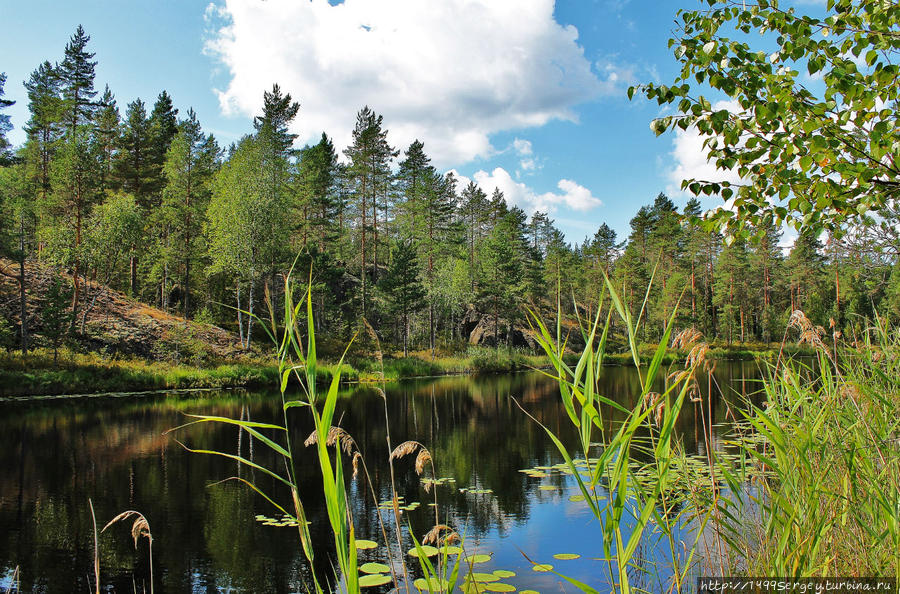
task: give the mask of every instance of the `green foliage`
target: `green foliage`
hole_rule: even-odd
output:
[[[67,336],[73,320],[73,316],[71,312],[71,301],[73,297],[73,293],[68,282],[58,273],[54,273],[45,296],[41,312],[41,326],[42,334],[52,348],[54,363],[56,362],[59,347]]]
[[[900,146],[897,104],[900,94],[896,81],[900,68],[896,61],[900,50],[900,16],[893,2],[828,0],[826,14],[820,17],[809,16],[768,1],[738,4],[725,0],[707,0],[708,8],[678,11],[678,28],[669,45],[682,69],[669,85],[647,84],[636,89],[662,105],[676,105],[679,113],[654,120],[650,127],[657,135],[674,127],[696,129],[704,138],[705,155],[720,169],[737,172],[742,180],[736,184],[706,180],[684,180],[681,186],[695,194],[719,195],[732,206],[717,211],[711,219],[730,234],[750,235],[752,229],[783,222],[817,231],[826,228],[840,233],[845,223],[882,208],[899,197],[900,175],[890,155],[896,155]],[[822,78],[825,93],[818,97],[799,80],[800,70]],[[726,108],[703,95],[704,88],[729,97],[735,108]],[[749,36],[757,32],[761,35],[754,47]],[[775,45],[774,53],[761,49]]]

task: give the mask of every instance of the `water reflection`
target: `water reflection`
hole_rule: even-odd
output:
[[[285,493],[274,479],[225,459],[186,453],[165,431],[186,421],[184,413],[210,414],[278,423],[281,412],[277,394],[225,393],[0,403],[0,469],[0,587],[18,565],[23,592],[88,592],[93,552],[93,528],[87,500],[92,499],[100,525],[125,509],[140,510],[148,519],[153,533],[155,584],[160,592],[301,592],[309,572],[300,552],[295,528],[262,526],[255,515],[274,513],[267,503],[238,482],[212,483],[238,475],[285,499]],[[525,417],[510,396],[570,445],[577,439],[559,400],[556,384],[537,373],[480,378],[458,377],[394,384],[387,391],[387,413],[393,445],[409,439],[423,442],[433,453],[439,477],[453,477],[456,482],[437,487],[441,512],[464,531],[468,543],[494,555],[485,568],[502,567],[519,573],[510,583],[559,589],[553,576],[533,574],[521,553],[540,561],[562,551],[582,554],[580,560],[559,562],[567,573],[595,585],[606,575],[599,561],[599,536],[582,503],[571,502],[567,478],[555,475],[542,481],[527,477],[518,470],[562,461],[542,429]],[[367,461],[373,487],[380,501],[389,499],[388,447],[383,399],[366,387],[342,392],[335,419],[356,439]],[[148,578],[146,542],[135,549],[126,526],[114,526],[100,537],[101,582],[111,589],[130,592]],[[181,430],[174,436],[195,448],[237,452],[269,468],[279,463],[270,451],[236,428],[204,423]],[[332,572],[327,552],[331,539],[314,463],[311,457],[300,465],[301,492],[318,546],[316,571],[326,577]],[[721,432],[730,407],[755,391],[756,364],[720,364],[716,379],[729,395],[710,401],[713,422]],[[432,495],[425,493],[409,459],[397,463],[397,491],[407,502],[422,501],[421,507],[404,515],[417,535],[425,533],[434,523]],[[349,483],[358,535],[381,541],[377,513],[359,480]],[[602,379],[605,392],[630,409],[640,389],[632,369],[607,368]],[[703,454],[704,439],[697,403],[685,409],[677,428],[687,451]],[[294,443],[302,443],[312,428],[301,409],[294,409],[290,429]],[[623,414],[606,406],[603,419],[612,427]],[[361,553],[361,562],[385,559],[384,549]],[[459,488],[491,490],[487,493],[459,492]]]

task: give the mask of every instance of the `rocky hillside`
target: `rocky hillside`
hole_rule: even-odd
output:
[[[114,354],[134,355],[153,360],[174,360],[199,363],[208,361],[237,359],[243,355],[237,336],[219,327],[190,321],[132,299],[123,293],[91,284],[89,288],[92,294],[99,294],[85,321],[83,333],[81,314],[76,321],[73,340],[83,349]],[[43,343],[41,313],[52,277],[52,269],[35,264],[26,266],[29,327],[33,343],[39,346]],[[0,316],[18,335],[20,324],[18,282],[9,274],[16,275],[19,267],[9,260],[0,259]]]

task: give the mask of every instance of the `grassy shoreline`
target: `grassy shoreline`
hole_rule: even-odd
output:
[[[139,359],[106,358],[96,354],[61,351],[56,366],[49,350],[38,349],[24,357],[17,353],[0,354],[0,397],[152,391],[159,390],[237,388],[270,388],[279,384],[277,368],[261,358],[223,362],[204,367]],[[385,379],[391,381],[414,378],[471,374],[509,373],[550,366],[546,356],[510,351],[479,348],[454,356],[440,356],[433,361],[419,356],[384,359]],[[734,361],[773,360],[778,351],[771,345],[714,346],[710,352],[713,359]],[[348,382],[370,382],[378,379],[378,367],[374,359],[359,359],[342,365],[341,378]],[[606,354],[605,365],[634,365],[631,353]],[[337,369],[336,364],[320,364],[319,376],[322,381],[328,381]],[[667,354],[665,364],[683,361],[686,353],[672,351]],[[786,348],[787,355],[808,354],[804,349]],[[650,345],[640,357],[650,357],[655,346]]]

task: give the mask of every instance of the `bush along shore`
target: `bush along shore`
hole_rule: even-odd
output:
[[[193,389],[224,389],[228,388],[267,389],[278,383],[277,367],[269,360],[258,356],[237,360],[224,360],[203,365],[195,365],[165,361],[154,361],[138,358],[105,357],[96,353],[80,353],[64,349],[60,351],[56,363],[50,350],[38,349],[25,356],[18,353],[0,353],[0,397],[42,395],[85,394]],[[431,360],[427,354],[393,358],[387,357],[383,360],[385,380],[394,380],[464,374],[511,373],[550,366],[547,357],[523,351],[477,347],[456,355],[444,355]],[[767,345],[754,344],[713,347],[710,351],[710,357],[722,360],[772,360],[779,351]],[[370,382],[378,379],[381,368],[373,358],[360,358],[340,364],[341,376],[343,382]],[[631,352],[607,354],[604,364],[634,366],[634,357]],[[337,364],[323,363],[317,368],[317,376],[321,382],[330,382],[338,368]],[[667,363],[683,361],[688,353],[671,349],[666,355]],[[809,350],[799,347],[786,347],[784,354],[803,356],[811,354]],[[656,345],[649,345],[638,354],[643,363],[651,356]],[[577,357],[572,354],[566,356],[574,361]]]

